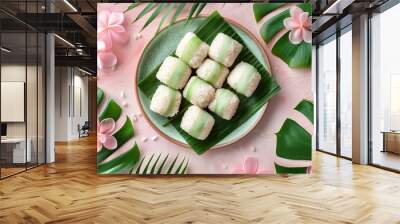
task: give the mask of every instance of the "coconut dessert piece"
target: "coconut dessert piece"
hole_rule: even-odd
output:
[[[234,69],[232,70],[227,79],[228,84],[237,92],[246,96],[246,97],[250,97],[253,94],[257,87],[261,79],[261,76],[253,66],[245,62],[240,62],[240,63],[236,65]]]
[[[202,140],[206,139],[210,133],[214,125],[215,121],[214,119],[209,113],[195,105],[191,105],[184,114],[181,123],[180,127],[187,133],[191,136],[197,139]]]
[[[192,32],[189,32],[185,34],[185,35],[179,43],[176,50],[175,54],[182,60],[187,63],[190,67],[194,68],[198,68],[205,58],[207,57],[209,49],[209,45],[204,42]]]
[[[186,84],[191,74],[191,70],[189,66],[184,62],[178,58],[170,56],[168,56],[163,62],[158,71],[156,75],[157,79],[161,81],[163,83],[174,89],[182,89]]]
[[[181,94],[180,92],[169,87],[164,85],[159,85],[152,98],[150,106],[150,110],[160,115],[167,117],[171,117],[178,113],[181,101]]]
[[[215,113],[222,118],[226,120],[231,120],[231,119],[234,115],[235,114],[239,104],[239,100],[238,96],[229,90],[227,89],[218,89],[216,92],[214,100],[212,101],[208,107],[210,111],[214,112]]]
[[[229,36],[223,33],[218,33],[217,35],[212,42],[210,46],[209,55],[212,59],[228,67],[232,66],[232,65],[241,51],[243,47],[240,43]]]
[[[183,92],[183,97],[189,101],[191,103],[201,108],[206,108],[213,99],[215,94],[215,91],[213,87],[209,84],[203,80],[196,76],[193,76],[189,81],[185,88]]]
[[[206,59],[200,66],[196,71],[196,74],[202,79],[213,85],[216,88],[221,88],[225,81],[229,73],[229,71],[226,67],[219,63],[211,59]]]

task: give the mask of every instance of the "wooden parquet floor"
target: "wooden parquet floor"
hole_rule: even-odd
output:
[[[247,177],[243,176],[228,177],[224,176],[207,176],[179,178],[175,177],[163,177],[159,178],[141,177],[137,178],[124,176],[97,176],[95,162],[95,138],[91,137],[80,141],[57,145],[57,163],[40,167],[7,179],[0,181],[0,223],[165,223],[211,223],[215,224],[234,223],[382,223],[400,223],[400,175],[367,166],[352,165],[349,161],[316,152],[314,156],[314,166],[312,175]]]

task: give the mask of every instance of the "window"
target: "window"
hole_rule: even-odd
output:
[[[337,75],[336,68],[336,40],[334,36],[329,40],[318,47],[318,63],[317,67],[318,73],[318,110],[318,132],[317,141],[318,143],[317,148],[320,150],[332,153],[336,153],[336,80]]]

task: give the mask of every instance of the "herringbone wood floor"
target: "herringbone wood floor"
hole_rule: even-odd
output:
[[[211,176],[176,178],[164,177],[160,178],[116,176],[97,176],[95,162],[95,139],[92,137],[68,144],[57,144],[57,163],[40,167],[10,178],[0,181],[0,223],[172,223],[324,223],[400,223],[400,175],[366,166],[352,165],[349,161],[315,152],[313,174],[309,175],[296,175],[288,177],[271,176],[257,177],[236,176],[232,177],[215,177]]]

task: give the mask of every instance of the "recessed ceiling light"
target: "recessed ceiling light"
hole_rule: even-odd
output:
[[[3,51],[7,53],[10,53],[12,51],[4,47],[1,47],[1,49],[0,47],[1,51]]]
[[[67,4],[73,11],[78,12],[78,10],[67,0],[63,0],[65,4]]]
[[[63,42],[72,47],[75,48],[76,46],[62,37],[57,34],[54,34],[55,38],[56,37]]]

